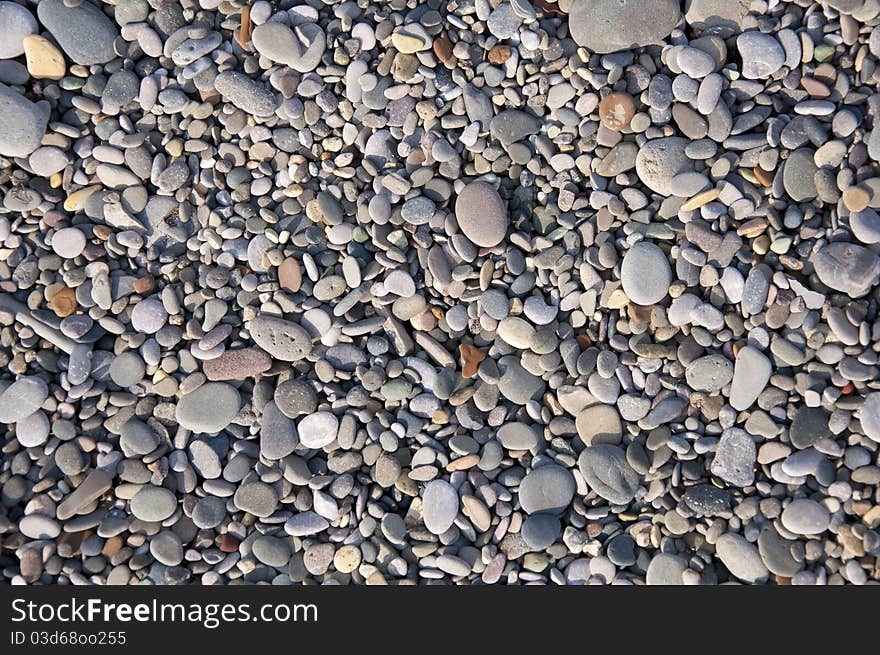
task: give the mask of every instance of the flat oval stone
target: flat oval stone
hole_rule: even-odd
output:
[[[272,515],[277,507],[278,501],[277,495],[274,489],[269,485],[265,483],[257,481],[243,484],[236,490],[233,500],[236,507],[257,517],[264,518]]]
[[[30,514],[21,518],[18,525],[19,531],[25,536],[31,539],[41,540],[42,539],[55,539],[61,532],[61,525],[52,517],[41,514]]]
[[[0,155],[11,157],[26,157],[35,151],[40,145],[46,131],[50,110],[49,104],[44,101],[34,103],[4,84],[0,83]]]
[[[558,514],[564,511],[572,501],[576,488],[575,480],[570,471],[556,464],[548,464],[532,470],[523,478],[519,485],[518,494],[521,507],[527,514],[545,513]]]
[[[713,354],[702,357],[692,362],[686,367],[685,376],[688,385],[696,391],[712,393],[717,393],[733,380],[733,364],[722,354]]]
[[[593,446],[601,443],[612,444],[620,444],[623,433],[623,428],[620,417],[616,409],[610,405],[598,404],[583,409],[576,418],[576,428],[579,436],[585,446]]]
[[[747,409],[752,405],[766,386],[772,373],[772,366],[769,359],[757,349],[751,346],[746,346],[740,350],[736,359],[730,391],[730,403],[733,408],[739,411]]]
[[[536,551],[541,551],[550,547],[559,538],[561,530],[561,524],[559,518],[551,514],[533,514],[526,517],[522,525],[520,533],[523,539],[530,548]]]
[[[880,392],[873,392],[866,395],[860,411],[860,422],[865,435],[874,441],[880,443]]]
[[[212,529],[220,525],[225,519],[227,515],[226,505],[226,501],[222,498],[214,496],[207,496],[198,500],[193,508],[191,517],[197,528],[204,529]]]
[[[177,499],[174,493],[167,488],[150,485],[146,485],[139,490],[130,501],[131,512],[138,519],[149,522],[161,522],[173,515],[177,507]]]
[[[666,297],[672,280],[672,272],[667,258],[663,251],[653,243],[644,240],[638,242],[628,250],[621,265],[621,279],[624,292],[634,302],[640,305],[654,305]]]
[[[466,185],[458,195],[455,206],[456,219],[463,234],[474,244],[481,247],[492,248],[499,244],[506,236],[509,220],[505,206],[498,192],[491,186],[483,182],[477,181]]]
[[[687,568],[687,562],[682,558],[678,556],[665,553],[658,553],[651,559],[646,572],[646,584],[649,585],[667,586],[672,585],[684,585],[683,574]]]
[[[803,568],[803,562],[794,556],[794,549],[797,545],[797,542],[783,538],[777,531],[772,523],[767,523],[760,531],[757,543],[759,553],[764,564],[772,574],[784,577],[792,577]]]
[[[339,426],[339,419],[332,413],[325,411],[318,411],[303,417],[297,426],[300,442],[305,448],[318,449],[330,444],[336,439]]]
[[[716,554],[727,569],[736,577],[749,584],[761,584],[767,580],[769,573],[755,545],[749,542],[741,535],[733,533],[726,533],[721,536],[716,543]]]
[[[510,450],[529,450],[537,445],[540,437],[534,426],[518,422],[504,424],[498,429],[496,437],[501,444],[506,448]]]
[[[195,433],[216,433],[227,427],[238,414],[241,407],[241,400],[238,390],[230,385],[218,382],[209,382],[180,398],[176,407],[175,416],[179,424]]]
[[[312,352],[312,339],[308,332],[299,324],[269,315],[259,315],[251,321],[248,327],[251,337],[256,344],[274,358],[279,360],[292,362],[302,360]]]
[[[83,2],[75,6],[68,6],[61,0],[41,0],[37,6],[37,13],[40,21],[51,34],[67,55],[77,64],[85,65],[102,64],[108,62],[116,57],[113,45],[115,40],[119,35],[117,28],[107,16],[91,2]]]
[[[48,397],[49,391],[47,384],[43,379],[35,376],[26,376],[18,379],[0,393],[0,423],[15,423],[33,414],[41,407]]]
[[[24,53],[23,39],[31,34],[35,34],[38,30],[37,22],[25,6],[14,2],[2,1],[0,5],[0,60],[11,59],[19,56]]]
[[[440,535],[446,532],[452,525],[459,511],[459,497],[454,487],[444,480],[433,480],[426,485],[422,495],[422,508],[423,520],[427,529],[433,534]]]
[[[260,454],[269,459],[277,460],[285,457],[293,452],[299,442],[296,426],[293,421],[282,413],[274,401],[270,401],[263,409],[260,431]]]
[[[867,294],[877,283],[880,276],[880,256],[865,247],[850,243],[834,242],[823,247],[810,258],[817,276],[822,283],[834,290],[845,293],[852,298],[859,298]]]
[[[659,43],[671,34],[681,17],[680,4],[674,0],[575,0],[569,11],[568,22],[571,35],[575,42],[593,52],[604,54]]]
[[[620,447],[609,444],[600,444],[583,449],[578,459],[578,467],[587,484],[601,497],[616,505],[626,505],[634,498],[639,486],[640,480],[638,473],[628,463],[624,452]]]
[[[781,521],[786,530],[799,535],[813,535],[823,533],[830,525],[830,514],[824,506],[811,499],[795,499],[787,505],[781,514]]]

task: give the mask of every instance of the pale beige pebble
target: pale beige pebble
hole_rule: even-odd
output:
[[[349,573],[355,570],[361,562],[361,554],[360,549],[352,545],[346,545],[338,549],[334,555],[333,562],[337,571],[344,573]]]
[[[76,212],[84,208],[86,202],[89,197],[102,187],[99,185],[92,185],[77,190],[69,194],[63,205],[64,209],[69,212]]]
[[[66,63],[60,50],[46,38],[38,35],[31,35],[24,38],[22,42],[25,54],[28,71],[33,78],[59,80],[66,75]]]

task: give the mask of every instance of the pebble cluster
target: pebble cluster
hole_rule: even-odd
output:
[[[4,433],[0,471],[0,567],[11,584],[876,584],[880,577],[880,0],[229,0],[0,0],[0,418]]]

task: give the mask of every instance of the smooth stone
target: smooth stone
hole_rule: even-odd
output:
[[[755,31],[749,31],[740,34],[736,40],[736,45],[742,60],[742,75],[747,79],[766,79],[781,68],[785,62],[785,51],[777,40],[770,35]]]
[[[512,109],[507,109],[494,116],[489,125],[490,134],[502,143],[505,148],[512,144],[523,140],[539,132],[543,123],[535,116],[520,110]]]
[[[147,334],[154,334],[160,330],[166,323],[168,314],[161,300],[157,297],[151,297],[139,301],[133,308],[131,314],[131,324],[135,331]]]
[[[625,505],[635,498],[640,482],[640,477],[627,461],[624,451],[619,446],[608,444],[599,444],[584,449],[578,459],[578,467],[589,487],[604,499],[615,505]]]
[[[569,28],[573,41],[591,51],[602,54],[660,43],[671,34],[681,17],[680,4],[674,0],[574,0],[568,15]]]
[[[769,381],[772,371],[771,361],[763,353],[751,346],[745,346],[739,351],[734,366],[734,371],[730,389],[730,403],[733,408],[739,411],[746,410],[754,403]]]
[[[296,537],[303,537],[317,534],[327,529],[330,525],[329,521],[325,518],[312,511],[306,511],[295,514],[288,519],[284,525],[284,529],[287,534]]]
[[[208,382],[180,398],[176,406],[175,415],[176,419],[181,426],[196,433],[217,433],[227,427],[238,414],[241,407],[241,400],[238,390],[228,384],[217,382]]]
[[[47,539],[49,540],[57,538],[61,532],[61,524],[52,517],[36,513],[34,514],[29,514],[21,518],[18,524],[19,532],[28,538],[38,540]]]
[[[297,426],[297,430],[300,442],[304,447],[312,449],[319,449],[330,444],[336,439],[339,426],[339,419],[332,413],[325,411],[318,411],[303,417]]]
[[[454,487],[444,480],[433,480],[427,484],[422,493],[422,513],[425,526],[432,534],[441,535],[451,528],[459,510],[459,497]]]
[[[812,256],[810,260],[820,281],[831,289],[845,293],[852,298],[859,298],[867,294],[877,283],[880,276],[880,256],[865,247],[850,243],[834,242],[823,247]]]
[[[38,148],[46,132],[50,109],[48,102],[44,101],[33,103],[13,89],[4,84],[0,84],[0,155],[8,157],[26,157]]]
[[[289,546],[286,541],[280,538],[268,535],[263,535],[254,540],[252,547],[253,554],[259,562],[271,567],[280,568],[287,566],[291,556],[291,551]]]
[[[194,524],[201,529],[212,529],[220,525],[225,520],[227,515],[226,503],[225,499],[214,496],[206,496],[198,500],[193,508],[191,517]]]
[[[317,407],[317,395],[311,383],[305,380],[287,380],[278,385],[274,393],[274,401],[282,413],[290,418],[296,418],[301,415],[314,412]]]
[[[540,551],[547,549],[556,542],[560,535],[561,529],[561,525],[560,521],[556,516],[549,514],[533,514],[526,517],[522,525],[520,532],[525,543],[533,550]]]
[[[4,389],[0,395],[0,423],[15,423],[32,415],[42,406],[49,396],[49,390],[45,380],[35,376],[29,376],[20,378]]]
[[[672,279],[672,272],[667,258],[663,251],[653,243],[644,240],[638,242],[627,251],[621,265],[621,279],[624,291],[629,298],[637,304],[647,306],[656,304],[667,296]]]
[[[796,202],[801,202],[813,199],[817,194],[816,184],[814,180],[817,168],[814,162],[814,151],[808,148],[801,148],[792,152],[785,162],[783,173],[783,182],[785,190],[789,197]]]
[[[142,381],[146,371],[146,366],[142,358],[136,352],[128,352],[120,355],[115,358],[110,366],[109,371],[110,377],[115,384],[126,389]]]
[[[130,500],[131,513],[140,520],[148,522],[161,522],[173,515],[177,507],[177,498],[173,492],[167,488],[150,485],[145,485]]]
[[[821,534],[830,526],[830,514],[824,506],[811,499],[797,499],[790,502],[782,512],[781,521],[786,530],[798,535],[810,535]]]
[[[539,443],[540,435],[535,426],[524,424],[526,423],[514,422],[507,423],[498,428],[496,437],[503,447],[509,450],[529,450],[535,447]]]
[[[759,553],[766,568],[775,575],[790,578],[803,569],[803,562],[795,557],[794,549],[799,543],[780,536],[773,524],[769,523],[763,526],[759,534],[757,544]]]
[[[455,216],[462,233],[474,244],[481,247],[492,248],[499,244],[506,236],[509,220],[505,206],[498,192],[491,186],[483,182],[475,181],[466,185],[457,196],[455,207]]]
[[[586,447],[604,443],[609,444],[620,444],[623,434],[623,428],[620,416],[615,408],[609,405],[597,404],[584,409],[577,415],[576,424],[578,435]]]
[[[233,502],[238,509],[260,518],[266,518],[274,513],[278,504],[278,498],[274,488],[263,482],[256,481],[243,484],[236,491],[233,498]]]
[[[678,556],[660,552],[651,559],[646,572],[646,584],[654,586],[684,585],[683,574],[688,568],[687,563],[684,559]]]
[[[37,6],[37,13],[40,21],[48,30],[64,51],[66,55],[76,63],[86,66],[108,62],[116,57],[113,44],[119,33],[117,28],[109,18],[91,2],[85,1],[74,7],[69,7],[61,0],[41,0]]]
[[[274,401],[270,401],[263,409],[260,432],[260,454],[266,458],[276,460],[285,457],[294,451],[299,442],[297,431],[293,420],[283,414]]]
[[[859,414],[860,423],[865,435],[874,441],[880,443],[880,392],[871,392],[866,395]]]
[[[796,412],[789,430],[789,440],[795,448],[802,449],[808,448],[825,438],[833,438],[829,423],[830,416],[827,411],[819,407],[812,407],[802,406]]]
[[[520,505],[527,514],[549,513],[558,514],[564,511],[570,504],[574,496],[576,488],[575,480],[570,471],[556,464],[548,464],[534,469],[525,476],[520,483],[518,491]]]
[[[734,533],[727,533],[722,535],[715,544],[716,554],[727,569],[736,577],[749,584],[762,584],[767,580],[769,573],[760,555],[757,547],[748,541],[741,535]]]
[[[42,445],[47,441],[50,431],[50,427],[49,420],[43,411],[39,410],[21,419],[16,423],[15,430],[15,436],[21,446],[28,448],[37,447]]]
[[[37,22],[25,6],[17,3],[4,1],[0,3],[0,59],[12,59],[24,53],[23,39],[29,35],[35,34],[38,30]]]

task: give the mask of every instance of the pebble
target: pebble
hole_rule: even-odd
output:
[[[48,386],[44,380],[35,376],[25,376],[18,379],[0,392],[0,422],[7,423],[15,423],[35,413],[46,401],[49,395]]]
[[[237,415],[241,407],[240,393],[231,385],[219,382],[209,382],[182,396],[176,405],[175,418],[181,426],[196,433],[206,433],[211,434],[219,432],[228,426]]]
[[[725,533],[719,538],[715,545],[717,555],[720,560],[734,576],[748,584],[762,584],[766,581],[769,574],[756,546],[748,541],[741,535],[734,533]]]
[[[455,206],[455,214],[458,225],[464,235],[475,245],[486,248],[492,248],[498,245],[505,237],[508,227],[509,220],[502,199],[494,188],[483,182],[476,181],[466,185],[457,196]]]
[[[627,461],[624,451],[617,446],[609,444],[597,444],[584,449],[578,458],[578,467],[584,479],[592,490],[602,498],[613,504],[620,505],[629,503],[635,496],[639,486],[639,476]]]
[[[656,304],[666,297],[672,280],[672,273],[666,256],[660,248],[654,244],[646,241],[640,241],[628,250],[621,265],[621,279],[624,291],[631,300],[637,304],[646,306]]]
[[[574,0],[569,13],[569,29],[575,42],[593,52],[605,54],[631,48],[659,43],[671,33],[681,18],[680,5],[672,0]]]
[[[16,552],[1,568],[8,584],[193,584],[414,585],[871,584],[877,581],[880,408],[876,354],[880,242],[876,68],[880,47],[873,1],[829,0],[827,6],[742,0],[515,0],[439,3],[268,3],[0,0],[0,417],[8,433],[2,459],[5,542]]]
[[[250,322],[248,329],[254,343],[268,353],[271,357],[284,361],[293,362],[298,361],[308,356],[312,350],[312,341],[307,331],[299,324],[275,317],[266,315],[260,315]]]
[[[26,157],[38,148],[46,132],[49,115],[49,106],[43,102],[32,102],[5,84],[0,83],[0,155],[8,157]]]
[[[336,439],[339,427],[339,418],[327,411],[318,411],[303,417],[297,425],[300,443],[305,447],[316,449],[325,447]]]
[[[422,493],[422,510],[425,527],[433,534],[440,535],[445,533],[451,528],[459,510],[459,499],[455,490],[449,483],[442,480],[433,480],[426,485]]]
[[[173,492],[167,488],[150,485],[145,485],[131,498],[130,505],[132,514],[137,518],[143,521],[157,523],[165,520],[172,516],[177,508],[177,500]]]
[[[781,517],[782,525],[790,532],[797,535],[813,535],[823,533],[830,525],[830,515],[827,509],[812,499],[800,498],[790,502],[783,511]]]
[[[723,432],[717,446],[711,466],[711,472],[729,484],[739,487],[746,487],[754,483],[754,473],[753,469],[757,458],[757,452],[755,444],[751,436],[744,430],[737,428],[729,428]]]
[[[41,0],[37,6],[37,14],[41,23],[46,28],[68,57],[76,64],[84,65],[103,64],[117,57],[112,44],[119,34],[116,28],[103,12],[90,2],[83,2],[70,7],[61,0]]]
[[[37,23],[32,14],[23,6],[14,2],[2,1],[0,5],[0,59],[10,59],[17,57],[25,52],[23,41],[28,36],[37,33]]]

